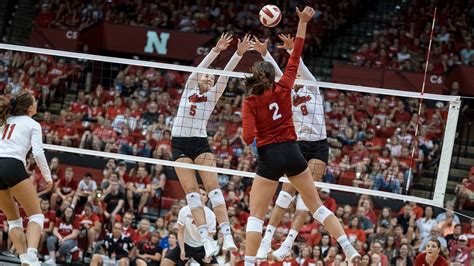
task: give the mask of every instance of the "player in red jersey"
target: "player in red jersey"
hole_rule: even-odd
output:
[[[278,83],[274,83],[275,69],[271,63],[261,61],[254,64],[252,71],[253,75],[246,79],[246,86],[250,94],[245,100],[243,106],[243,138],[246,143],[252,143],[256,135],[258,154],[258,165],[257,172],[250,195],[250,216],[247,223],[245,266],[255,265],[255,258],[262,236],[263,221],[268,207],[278,186],[278,181],[281,176],[286,174],[292,184],[301,195],[303,200],[315,219],[322,223],[342,247],[347,258],[356,263],[360,260],[360,256],[348,240],[341,225],[335,215],[323,205],[314,186],[312,176],[296,141],[297,137],[293,121],[291,93],[296,76],[303,47],[307,24],[316,11],[310,7],[306,7],[303,11],[297,10],[299,21],[295,45],[284,74]],[[267,193],[261,193],[263,188]]]
[[[447,266],[448,264],[447,260],[440,254],[441,250],[441,246],[440,241],[436,238],[432,238],[428,243],[424,252],[421,253],[416,257],[414,265],[417,266],[426,266],[430,265],[437,266]]]

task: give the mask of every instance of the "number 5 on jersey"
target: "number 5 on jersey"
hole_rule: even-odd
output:
[[[273,110],[274,112],[272,118],[274,120],[276,120],[282,117],[282,115],[278,113],[279,111],[279,107],[277,103],[271,103],[269,106],[269,110]]]
[[[196,105],[192,105],[191,104],[189,113],[191,116],[195,116],[196,112],[197,105],[196,107]]]
[[[8,140],[10,139],[15,128],[16,124],[12,124],[12,125],[7,124],[7,126],[6,124],[3,132],[2,139],[3,140],[7,139]]]

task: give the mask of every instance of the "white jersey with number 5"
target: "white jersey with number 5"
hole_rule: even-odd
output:
[[[228,81],[228,76],[220,76],[215,85],[210,90],[203,94],[200,94],[198,86],[198,74],[194,72],[189,77],[187,81],[181,98],[176,116],[173,122],[172,132],[172,136],[177,137],[207,137],[207,123],[219,99],[222,95]],[[211,51],[197,67],[206,68],[216,59],[216,57],[220,54],[211,50]],[[223,70],[232,71],[237,65],[242,57],[235,53],[234,54]]]
[[[293,119],[297,136],[299,141],[316,141],[323,140],[327,138],[323,100],[323,99],[317,86],[307,86],[305,85],[296,92],[292,90],[292,103]],[[315,81],[317,80],[303,63],[301,58],[297,74],[301,74],[301,79]],[[274,67],[276,76],[280,78],[283,74],[278,65],[268,51],[263,60],[270,62]]]
[[[8,118],[0,130],[0,158],[13,158],[22,161],[26,167],[26,157],[30,149],[32,148],[32,152],[36,162],[40,169],[42,175],[45,180],[52,180],[51,175],[46,158],[44,153],[42,139],[42,132],[41,125],[29,116],[13,116]]]
[[[203,246],[199,232],[196,226],[189,206],[185,206],[179,211],[177,223],[182,226],[184,226],[184,242],[188,245],[192,247],[199,247]],[[205,206],[204,205],[205,216],[208,228],[209,233],[216,233],[216,217],[212,210]]]

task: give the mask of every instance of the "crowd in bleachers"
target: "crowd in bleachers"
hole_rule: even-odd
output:
[[[362,44],[358,51],[352,55],[352,64],[363,66],[411,71],[423,71],[430,38],[434,7],[437,7],[436,27],[434,32],[428,72],[437,75],[443,75],[457,65],[467,65],[474,66],[474,50],[472,42],[472,24],[474,7],[470,1],[439,1],[418,0],[410,2],[404,11],[394,15],[391,19],[389,24],[381,29],[375,30],[373,41]]]
[[[105,77],[88,92],[84,83],[87,62],[67,61],[48,56],[3,52],[0,67],[0,93],[11,96],[22,90],[31,90],[39,100],[43,113],[41,120],[45,141],[49,143],[163,159],[171,159],[170,129],[186,76],[184,73],[129,66],[114,74],[113,78]],[[409,167],[416,173],[437,157],[447,111],[440,103],[425,105],[419,118],[415,113],[417,101],[404,99],[324,89],[326,120],[331,151],[326,181],[399,193],[404,189]],[[176,244],[175,231],[177,212],[185,204],[184,200],[176,201],[168,214],[151,224],[148,219],[139,219],[163,192],[167,172],[159,165],[152,167],[142,164],[131,167],[122,162],[109,161],[104,171],[94,178],[87,174],[79,181],[74,179],[74,168],[62,167],[57,158],[51,161],[51,168],[55,176],[56,184],[53,191],[44,191],[44,182],[35,169],[33,160],[28,165],[42,198],[43,211],[50,217],[44,239],[44,254],[67,260],[70,249],[76,252],[76,245],[84,252],[92,250],[96,241],[104,239],[105,232],[111,232],[118,221],[136,247],[146,240],[156,246],[160,254]],[[427,237],[436,236],[443,240],[446,236],[446,257],[465,262],[471,255],[464,245],[464,235],[473,246],[474,235],[474,222],[466,228],[459,227],[459,218],[451,212],[443,214],[450,219],[434,221],[431,207],[424,210],[410,203],[398,215],[386,208],[377,215],[370,198],[362,197],[358,207],[338,206],[325,189],[320,195],[346,226],[346,232],[367,260],[376,266],[379,259],[386,266],[388,261],[411,260],[416,251],[422,249]],[[240,105],[244,92],[241,80],[232,79],[209,122],[209,141],[217,159],[217,166],[254,172],[256,159],[251,146],[246,146],[241,139],[241,122]],[[317,222],[309,221],[302,232],[297,250],[286,260],[304,265],[321,259],[330,265],[342,259],[337,247]],[[250,181],[236,176],[219,175],[219,180],[224,190],[236,241],[243,251],[243,237],[248,207]],[[66,89],[77,92],[76,99],[64,105],[58,114],[49,111],[55,99],[63,97]],[[276,235],[275,247],[288,231],[290,218],[288,214]],[[223,252],[221,256],[242,263],[243,253],[230,254]],[[74,230],[60,233],[56,230],[63,223],[74,225]],[[417,119],[421,124],[419,137],[413,137]],[[410,158],[412,145],[416,147],[415,159]],[[57,243],[60,235],[72,240]],[[3,235],[8,231],[4,222]]]
[[[150,167],[144,164],[138,164],[134,167],[118,161],[110,160],[102,172],[97,173],[105,176],[99,184],[95,182],[89,173],[85,173],[79,182],[73,179],[75,169],[62,165],[58,158],[52,158],[51,168],[58,181],[53,191],[44,193],[41,207],[46,217],[42,246],[43,255],[58,255],[58,259],[80,259],[80,251],[93,253],[96,243],[106,238],[106,232],[115,232],[116,228],[136,248],[131,257],[141,258],[145,254],[158,255],[155,264],[171,249],[176,246],[176,223],[180,208],[186,205],[185,199],[177,200],[172,205],[169,212],[153,221],[139,216],[132,206],[136,206],[145,197],[156,197],[157,190],[162,193],[166,177],[161,166]],[[370,196],[361,195],[357,206],[341,205],[332,197],[329,189],[320,189],[320,196],[324,203],[339,219],[344,225],[346,233],[363,257],[363,265],[414,265],[414,256],[423,250],[430,239],[435,238],[440,241],[443,255],[455,265],[470,266],[474,241],[474,220],[462,225],[458,216],[452,212],[454,206],[448,202],[445,212],[435,213],[433,208],[429,206],[423,208],[414,203],[408,203],[399,212],[386,207],[377,211]],[[294,250],[285,261],[286,265],[341,265],[342,257],[336,242],[317,221],[308,220],[300,232]],[[218,260],[234,265],[243,265],[244,235],[246,221],[249,215],[247,211],[250,185],[248,181],[233,175],[224,192],[235,241],[240,248],[239,252],[232,253],[220,251]],[[276,249],[289,231],[291,224],[291,216],[286,213],[283,221],[276,231],[272,244]],[[5,240],[8,228],[4,217],[0,215],[4,248],[11,248],[11,244]],[[284,265],[270,258],[268,262],[264,262],[258,265]],[[70,225],[72,230],[59,230],[65,225]],[[217,236],[218,243],[222,245],[222,233]],[[141,194],[134,195],[135,189],[143,189]],[[33,167],[29,167],[33,176],[37,176]],[[37,185],[41,194],[41,184]],[[57,244],[59,238],[65,239]]]
[[[250,32],[263,37],[277,36],[277,34],[290,32],[296,27],[297,21],[294,13],[295,3],[284,1],[277,1],[276,5],[280,6],[282,13],[282,21],[279,27],[271,29],[261,26],[258,17],[258,10],[264,5],[253,1],[211,1],[207,0],[199,1],[141,1],[137,0],[131,1],[123,1],[119,0],[109,1],[96,0],[92,1],[74,1],[40,0],[37,7],[39,11],[34,23],[38,27],[49,27],[61,29],[67,29],[82,30],[100,22],[106,22],[118,24],[176,30],[187,32],[194,32],[219,36],[224,32],[240,35]],[[312,4],[317,11],[314,21],[308,28],[306,52],[313,52],[318,49],[322,41],[363,10],[360,4],[361,0],[351,1],[347,0],[334,2],[335,1],[306,1],[306,4]]]

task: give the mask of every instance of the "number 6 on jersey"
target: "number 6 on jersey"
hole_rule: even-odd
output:
[[[269,105],[269,109],[274,111],[272,118],[274,120],[276,120],[282,117],[282,115],[277,112],[279,112],[279,108],[278,104],[274,102]]]

